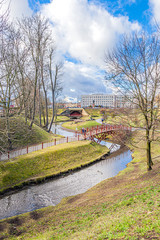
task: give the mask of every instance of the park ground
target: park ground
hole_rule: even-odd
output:
[[[130,145],[130,141],[126,143],[132,151],[133,160],[128,164],[127,168],[122,171],[115,177],[105,180],[82,194],[65,198],[55,207],[52,206],[14,217],[6,219],[0,221],[0,239],[44,239],[48,240],[55,239],[82,240],[95,239],[99,240],[106,239],[128,239],[132,240],[147,239],[160,239],[160,181],[160,150],[158,141],[153,143],[152,148],[152,155],[154,164],[152,171],[147,171],[145,148],[145,143],[142,137],[141,141],[137,141],[137,147]],[[132,138],[136,139],[144,133],[138,131],[133,134]]]

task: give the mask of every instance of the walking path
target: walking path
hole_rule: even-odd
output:
[[[75,136],[73,137],[68,137],[62,138],[58,140],[55,139],[54,141],[42,143],[30,146],[16,150],[10,151],[5,154],[1,154],[0,157],[0,161],[1,161],[17,157],[21,155],[27,154],[31,152],[37,151],[45,148],[60,144],[70,142],[83,140],[89,138],[92,140],[91,136],[95,136],[94,135],[106,132],[122,130],[127,131],[131,131],[133,130],[129,127],[124,126],[120,125],[102,125],[100,126],[93,127],[91,128],[87,128],[84,133],[83,131],[80,135],[79,131],[77,134],[75,131]]]
[[[6,152],[8,153],[2,154],[0,156],[0,161],[1,161],[17,157],[21,155],[27,154],[32,152],[36,151],[49,147],[60,144],[70,142],[82,140],[84,139],[84,136],[75,133],[75,137],[68,137],[62,138],[58,140],[55,139],[54,141],[46,142],[34,145],[28,146],[24,148],[18,149],[12,151]]]

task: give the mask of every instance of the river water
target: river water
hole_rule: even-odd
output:
[[[63,136],[68,137],[66,136],[70,137],[74,137],[75,136],[75,132],[71,131],[68,130],[61,127],[62,123],[55,124],[55,122],[52,126],[52,129],[51,129],[54,134],[62,135]]]
[[[66,176],[57,179],[51,180],[45,183],[28,187],[27,188],[17,192],[4,197],[0,201],[0,219],[1,219],[13,216],[48,206],[54,206],[57,204],[65,197],[74,195],[79,194],[84,192],[98,183],[106,179],[117,175],[119,171],[123,170],[126,166],[132,159],[130,150],[125,150],[119,154],[113,157],[112,154],[105,159],[90,166],[78,171]],[[112,143],[107,143],[108,147]],[[117,144],[116,148],[118,149],[119,147]],[[59,126],[58,124],[58,128],[62,128]],[[107,144],[104,141],[103,144]]]

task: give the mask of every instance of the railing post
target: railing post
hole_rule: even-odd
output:
[[[55,138],[54,145],[56,145],[56,140]]]
[[[79,140],[79,134],[78,136],[78,142]]]

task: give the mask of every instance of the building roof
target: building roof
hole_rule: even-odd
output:
[[[79,112],[79,114],[81,114],[83,116],[88,116],[89,114],[82,108],[67,108],[65,111],[60,114],[61,115],[69,116],[74,112]]]

